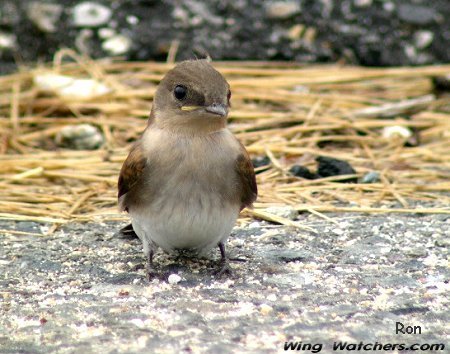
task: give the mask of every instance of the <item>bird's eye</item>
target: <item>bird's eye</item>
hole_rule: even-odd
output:
[[[175,98],[179,100],[183,100],[186,97],[187,93],[187,89],[185,86],[181,85],[177,85],[174,90],[174,94]]]

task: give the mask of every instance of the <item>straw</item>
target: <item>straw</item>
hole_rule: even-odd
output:
[[[252,157],[267,156],[270,162],[265,171],[262,167],[257,176],[259,196],[254,208],[243,213],[240,223],[251,221],[245,216],[305,229],[299,222],[267,211],[270,206],[290,206],[296,211],[311,213],[332,224],[333,218],[325,213],[383,213],[450,214],[450,96],[435,97],[431,77],[450,73],[450,65],[407,68],[368,68],[327,65],[306,66],[293,63],[253,62],[217,62],[213,65],[225,75],[231,86],[233,95],[229,127],[247,148]],[[116,184],[120,169],[131,145],[144,130],[158,82],[171,67],[173,63],[94,61],[66,50],[57,55],[54,63],[38,68],[23,68],[20,72],[0,77],[0,219],[33,221],[53,224],[49,232],[54,231],[58,225],[73,221],[125,220],[127,216],[117,211]],[[40,90],[32,80],[43,71],[79,78],[91,78],[111,88],[113,92],[89,99],[67,98]],[[106,145],[95,151],[76,151],[56,146],[55,137],[64,126],[88,123],[98,127],[105,137]],[[316,170],[316,156],[328,156],[347,161],[356,171],[355,175],[306,180],[290,175],[289,170],[295,163]],[[383,138],[383,128],[398,125],[407,128],[419,136],[419,145],[410,147],[399,137]],[[370,171],[379,172],[380,180],[373,183],[344,183],[350,177],[360,178]],[[177,49],[174,42],[172,52]]]

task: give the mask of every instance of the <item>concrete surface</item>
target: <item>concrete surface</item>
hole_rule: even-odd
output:
[[[228,244],[229,255],[238,260],[231,262],[236,274],[232,277],[217,279],[211,274],[220,256],[217,249],[208,260],[185,259],[158,253],[155,260],[159,270],[166,280],[145,281],[144,260],[139,240],[119,238],[114,233],[124,224],[72,224],[47,237],[0,234],[0,353],[225,353],[232,352],[263,353],[282,352],[286,341],[296,341],[317,346],[299,352],[331,352],[334,341],[346,341],[350,343],[404,343],[408,345],[442,343],[448,346],[449,300],[449,275],[448,262],[450,215],[331,215],[337,224],[310,216],[299,216],[303,223],[317,230],[317,234],[256,221],[244,228],[235,228]],[[39,233],[48,227],[33,223],[0,221],[0,228]],[[416,334],[395,334],[397,321],[416,329]]]

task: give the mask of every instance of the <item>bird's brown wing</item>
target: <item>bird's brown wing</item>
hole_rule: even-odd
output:
[[[246,207],[251,207],[253,202],[257,199],[257,187],[255,175],[253,166],[249,156],[244,146],[240,144],[241,149],[236,161],[236,169],[241,187],[241,210]]]
[[[132,148],[127,158],[122,166],[118,182],[118,190],[119,206],[121,211],[128,211],[127,199],[127,195],[131,192],[138,181],[140,180],[147,165],[147,158],[146,158],[140,142],[137,142]]]

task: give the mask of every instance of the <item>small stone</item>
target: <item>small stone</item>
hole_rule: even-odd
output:
[[[293,174],[294,176],[303,178],[311,180],[316,179],[319,177],[317,174],[313,173],[307,168],[303,166],[299,165],[293,165],[289,170],[289,172]]]
[[[408,23],[419,25],[424,25],[432,23],[436,17],[436,13],[432,7],[429,7],[411,4],[401,4],[398,9],[398,15],[400,19]]]
[[[182,279],[178,274],[170,274],[168,278],[168,283],[171,284],[175,284],[179,283]]]
[[[93,79],[81,79],[64,75],[59,75],[52,72],[37,72],[33,79],[35,84],[40,90],[53,92],[63,98],[72,100],[77,99],[79,100],[90,99],[110,93],[112,90],[103,83]]]
[[[267,156],[261,156],[259,157],[254,157],[256,158],[252,159],[252,163],[254,168],[258,168],[263,166],[267,166],[270,165],[271,161],[270,160]]]
[[[411,61],[415,61],[417,58],[417,49],[411,44],[405,44],[403,50],[405,54]]]
[[[382,136],[387,139],[392,139],[401,138],[406,140],[410,138],[413,134],[411,130],[405,127],[401,126],[389,126],[384,128],[382,132]]]
[[[119,34],[112,37],[106,40],[102,45],[102,49],[110,54],[115,55],[119,55],[128,52],[131,46],[131,42],[130,38],[127,37]]]
[[[316,29],[312,27],[308,27],[305,31],[302,38],[304,42],[308,45],[312,46],[313,45],[317,35],[317,31]]]
[[[266,156],[262,156],[258,157],[254,157],[256,158],[252,159],[252,162],[254,169],[259,169],[254,173],[258,174],[268,170],[270,167],[271,163],[270,159]]]
[[[55,139],[56,144],[62,147],[66,147],[78,150],[93,150],[99,148],[103,144],[104,140],[103,136],[99,130],[95,127],[91,125],[87,124],[83,124],[79,125],[73,125],[65,126],[57,135]]]
[[[43,32],[50,32],[48,33],[56,32],[57,28],[56,23],[60,18],[63,10],[63,6],[53,3],[43,3],[36,1],[29,4],[27,10],[27,14],[31,21]]]
[[[415,46],[419,49],[423,49],[429,46],[433,41],[434,37],[434,33],[430,31],[422,30],[423,31],[418,31],[414,33],[414,40]]]
[[[343,175],[356,174],[356,172],[348,162],[330,157],[320,156],[315,159],[319,164],[317,172],[319,176],[324,177]],[[357,177],[352,177],[354,178],[349,178],[344,180],[340,180],[340,182],[353,183],[357,183]]]
[[[288,219],[293,220],[295,220],[296,219],[298,215],[298,211],[289,206],[284,206],[282,207],[270,207],[265,210],[268,213]]]
[[[450,74],[446,74],[448,75],[436,76],[432,78],[434,89],[435,90],[439,92],[450,92]]]
[[[436,237],[435,241],[435,245],[438,247],[446,247],[450,249],[450,238],[442,235],[432,235]]]
[[[255,221],[255,222],[250,223],[248,226],[249,229],[256,228],[260,228],[261,226],[261,224],[260,223]]]
[[[139,19],[136,16],[130,15],[126,17],[126,19],[127,23],[131,25],[135,25],[139,23]]]
[[[294,92],[299,93],[303,93],[305,94],[310,93],[310,88],[304,85],[295,85],[292,90]]]
[[[102,28],[101,27],[98,31],[98,34],[100,38],[105,39],[113,37],[115,34],[116,36],[116,31],[113,29],[106,27]]]
[[[276,19],[287,19],[300,12],[301,8],[299,3],[295,1],[274,1],[276,2],[271,2],[266,5],[266,13],[269,18]]]
[[[267,296],[267,300],[274,302],[277,301],[277,296],[275,294],[271,294]]]
[[[393,12],[395,9],[395,4],[391,2],[383,2],[383,9],[387,12]]]
[[[380,173],[375,171],[371,171],[364,175],[361,181],[361,183],[376,183],[380,181]]]
[[[333,228],[332,232],[337,235],[342,235],[346,232],[342,229],[338,228],[334,229]]]
[[[3,32],[0,32],[0,49],[11,49],[15,47],[16,45],[16,37],[15,35]]]
[[[300,39],[303,32],[304,32],[305,26],[300,24],[295,24],[297,25],[292,26],[288,32],[288,38],[292,40],[298,40]]]
[[[76,26],[81,27],[95,27],[100,26],[108,22],[111,17],[112,13],[111,9],[103,5],[93,2],[84,2],[77,5],[73,8],[73,21]]]
[[[261,314],[266,315],[273,311],[273,308],[269,305],[265,304],[261,304],[260,306],[260,310]]]
[[[431,267],[435,267],[439,262],[439,258],[434,254],[429,255],[429,256],[422,260],[423,264],[424,264]]]
[[[426,257],[428,254],[426,249],[422,248],[412,248],[408,249],[404,249],[406,250],[403,252],[407,253],[405,254],[411,257],[416,258]]]
[[[357,7],[363,8],[364,7],[368,7],[372,5],[373,1],[371,0],[354,0],[354,5]]]

